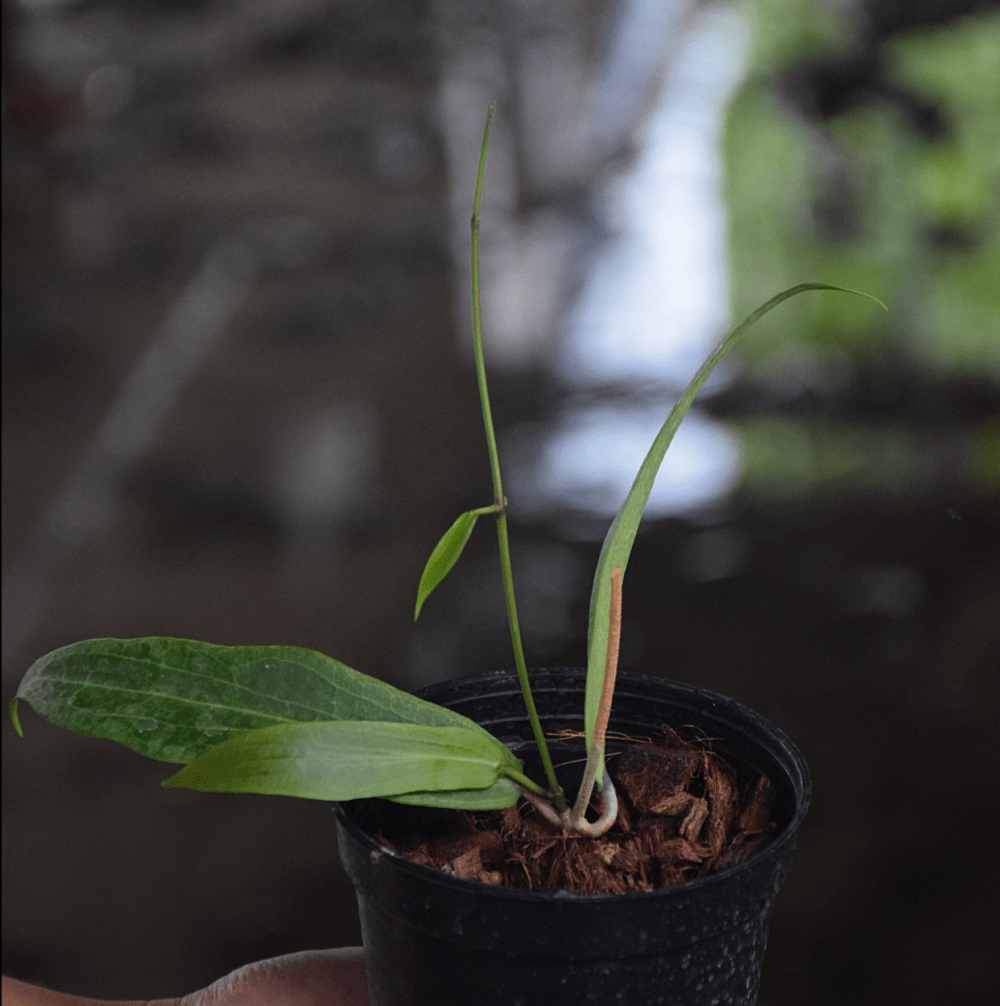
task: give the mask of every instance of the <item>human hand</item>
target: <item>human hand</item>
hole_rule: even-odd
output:
[[[300,952],[247,965],[220,979],[204,989],[176,999],[117,1001],[115,1006],[369,1006],[363,949],[354,947]],[[2,983],[3,1006],[100,1006],[104,1001],[51,991],[3,976]]]

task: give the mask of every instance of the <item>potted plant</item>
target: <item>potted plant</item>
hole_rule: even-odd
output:
[[[658,679],[624,676],[615,690],[622,579],[651,486],[671,439],[709,374],[760,317],[799,292],[846,289],[821,283],[804,283],[776,295],[741,323],[705,361],[664,422],[605,540],[593,582],[586,670],[527,671],[520,638],[507,537],[506,506],[486,384],[479,296],[480,204],[493,111],[490,106],[480,157],[472,222],[472,290],[476,369],[494,487],[493,503],[461,515],[434,548],[419,584],[415,615],[457,560],[479,517],[495,516],[516,670],[465,678],[409,694],[313,651],[288,646],[223,646],[169,638],[87,640],[56,650],[31,665],[10,705],[17,732],[21,698],[46,719],[81,733],[117,740],[145,756],[184,765],[162,785],[216,791],[268,793],[336,801],[341,856],[358,892],[372,1003],[515,1002],[754,1003],[770,908],[809,801],[809,774],[800,753],[775,727],[731,699]],[[424,845],[405,853],[406,835],[454,822],[456,813],[473,841],[465,851],[429,867]],[[513,852],[520,886],[489,861],[504,838],[538,840],[530,853]],[[573,872],[611,875],[612,893],[569,893]],[[530,871],[552,851],[564,872],[554,891]],[[474,813],[487,814],[501,839],[486,835]],[[639,814],[654,818],[652,831],[641,830]],[[639,854],[655,833],[659,846]]]

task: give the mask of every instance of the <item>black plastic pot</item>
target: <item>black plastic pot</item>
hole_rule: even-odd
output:
[[[449,1002],[519,1006],[600,1003],[751,1006],[755,1003],[772,902],[785,877],[797,830],[807,810],[811,786],[804,757],[776,727],[741,704],[707,691],[654,678],[622,674],[618,680],[609,730],[634,736],[658,736],[662,724],[712,739],[712,748],[730,763],[745,785],[766,773],[777,787],[775,813],[781,833],[761,852],[741,864],[708,877],[655,892],[617,896],[587,896],[506,889],[459,879],[398,857],[371,837],[376,832],[390,833],[403,817],[427,824],[438,812],[369,799],[336,805],[340,856],[357,892],[367,962],[372,1006],[440,1006]],[[455,680],[426,688],[417,694],[469,716],[514,748],[535,778],[541,778],[515,673],[506,671]],[[531,672],[532,688],[546,732],[579,727],[582,718],[584,671],[557,669]],[[580,758],[582,743],[575,743],[572,757]],[[553,752],[557,765],[565,754]]]

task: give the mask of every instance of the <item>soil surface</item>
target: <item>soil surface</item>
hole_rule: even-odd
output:
[[[537,890],[564,890],[579,894],[619,894],[636,891],[650,891],[703,876],[741,862],[768,843],[777,829],[772,817],[773,787],[767,776],[761,776],[742,794],[731,766],[709,749],[686,740],[666,726],[662,741],[641,743],[628,749],[610,766],[619,798],[618,821],[606,835],[595,840],[562,831],[546,821],[526,803],[497,812],[456,812],[430,836],[413,835],[393,842],[380,835],[379,840],[408,859],[468,879],[490,884]]]

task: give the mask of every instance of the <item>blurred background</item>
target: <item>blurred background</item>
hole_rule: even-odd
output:
[[[884,299],[891,311],[839,294],[807,294],[774,311],[710,385],[671,449],[628,571],[621,666],[716,689],[761,710],[804,749],[816,793],[790,879],[775,907],[761,1006],[992,1002],[998,975],[997,760],[1000,660],[1000,13],[986,0],[750,0],[740,4],[671,0],[284,0],[3,0],[3,699],[38,655],[79,638],[160,634],[234,643],[309,645],[404,688],[510,665],[494,536],[485,526],[414,626],[411,611],[423,560],[458,512],[491,501],[468,340],[468,218],[486,104],[499,102],[483,210],[484,309],[491,378],[513,520],[513,557],[530,663],[581,665],[590,579],[601,539],[655,430],[711,343],[772,293],[807,279],[859,287]],[[187,992],[254,958],[360,941],[353,893],[338,863],[330,808],[307,801],[160,791],[171,767],[49,727],[25,709],[23,741],[3,727],[3,972],[90,996],[153,998]]]

